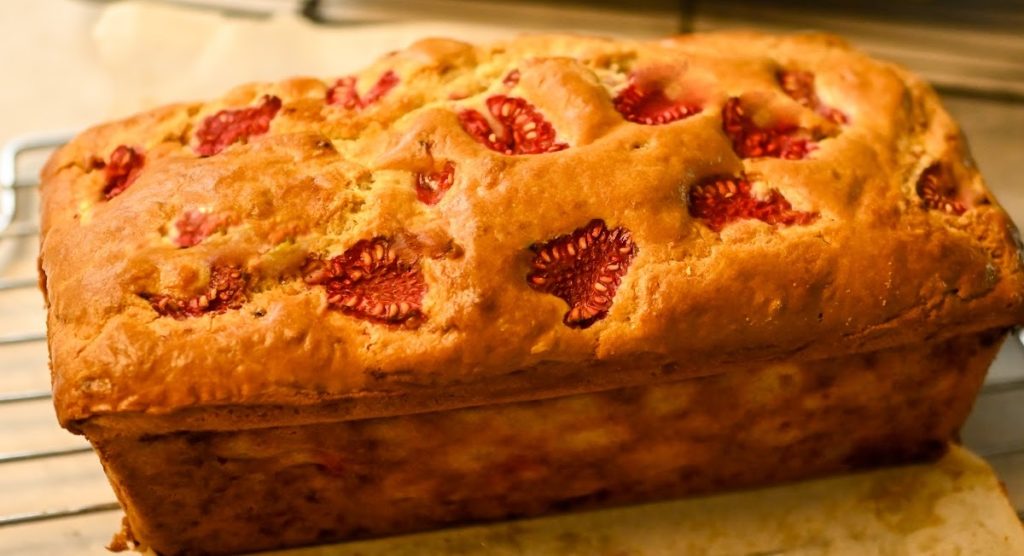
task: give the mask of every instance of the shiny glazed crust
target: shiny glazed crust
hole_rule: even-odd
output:
[[[127,537],[164,555],[233,553],[359,537],[387,535],[474,521],[513,518],[787,481],[841,471],[937,457],[961,425],[1003,336],[1000,330],[981,334],[816,362],[773,364],[680,381],[557,398],[396,417],[239,431],[184,432],[136,437],[116,436],[98,439],[95,444],[127,515]]]
[[[869,59],[832,36],[781,36],[729,33],[640,42],[544,35],[477,47],[447,40],[426,40],[381,59],[354,81],[362,97],[349,105],[327,103],[334,80],[303,79],[244,86],[213,102],[170,106],[88,130],[53,156],[43,173],[40,273],[49,308],[48,327],[56,406],[61,423],[77,431],[90,418],[98,428],[148,430],[225,430],[399,414],[558,396],[722,372],[758,361],[808,361],[1024,323],[1024,276],[1011,222],[982,184],[958,129],[926,83],[894,66]],[[637,249],[604,316],[587,328],[566,326],[567,302],[528,284],[536,247],[596,220],[628,230]],[[331,258],[373,238],[388,238],[401,256],[421,269],[425,290],[417,317],[390,325],[344,312],[303,275],[311,256]],[[508,154],[490,149],[466,130],[462,115],[499,95],[525,99],[556,132],[552,153]],[[759,196],[776,189],[807,220],[791,225],[739,219],[717,230],[694,214],[693,193],[706,179],[744,173]],[[732,97],[743,98],[755,123],[786,118],[815,136],[817,146],[802,158],[740,157],[723,129],[723,109]],[[655,126],[628,120],[616,107],[631,78],[655,75],[667,94],[698,108],[695,114]],[[218,112],[258,106],[268,94],[282,101],[267,130],[202,157],[200,132]],[[221,311],[179,318],[157,312],[157,300],[200,296],[217,265],[235,267],[248,278],[243,301]],[[962,214],[925,206],[917,190],[923,174],[936,163],[955,182],[967,208]],[[787,95],[780,86],[779,70],[811,72],[819,102],[842,112],[845,123]],[[129,186],[107,200],[114,152],[123,144],[144,154],[145,162]],[[224,225],[183,249],[175,223],[190,211],[220,217]],[[450,188],[431,205],[417,196],[417,177],[441,171],[446,160],[455,166]],[[391,71],[398,83],[377,93]]]

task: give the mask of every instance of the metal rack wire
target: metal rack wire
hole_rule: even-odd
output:
[[[23,181],[19,179],[19,160],[28,153],[50,151],[68,141],[71,134],[62,132],[27,136],[13,140],[0,149],[0,248],[9,247],[12,242],[35,242],[39,229],[32,216],[19,209],[19,195],[36,190],[37,184],[34,180]],[[0,527],[11,526],[117,510],[121,507],[116,501],[59,508],[44,508],[34,511],[0,516]],[[64,457],[91,452],[92,448],[87,444],[80,442],[78,446],[64,448],[16,451],[0,454],[0,466],[13,463]],[[5,361],[4,351],[13,346],[30,344],[44,351],[45,331],[26,330],[0,335],[0,361]],[[0,407],[16,404],[45,403],[52,399],[49,391],[30,390],[28,391],[0,392]],[[20,290],[35,288],[37,284],[35,277],[0,278],[0,304],[4,303],[4,295]],[[13,249],[0,250],[0,270],[10,262],[15,253]]]

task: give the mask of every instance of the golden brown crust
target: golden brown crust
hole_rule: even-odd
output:
[[[56,404],[61,422],[72,426],[93,416],[221,407],[359,406],[359,416],[401,413],[403,395],[425,400],[420,410],[545,397],[652,381],[652,372],[681,377],[726,369],[732,363],[782,357],[803,360],[861,352],[1024,322],[1024,274],[1012,223],[983,186],[958,129],[927,85],[899,68],[869,59],[833,37],[813,35],[781,37],[732,32],[639,43],[563,36],[527,37],[481,48],[436,38],[386,57],[358,77],[362,93],[390,69],[400,79],[397,86],[361,110],[324,104],[330,83],[307,79],[240,87],[219,101],[168,107],[86,131],[54,156],[43,173],[43,230],[40,267],[47,286],[49,336]],[[300,272],[307,255],[337,256],[363,239],[383,236],[414,246],[427,286],[421,318],[404,326],[386,326],[330,308],[324,289],[305,284]],[[638,250],[605,318],[584,330],[563,325],[566,302],[527,285],[532,245],[571,232],[595,218],[629,230]],[[819,214],[808,224],[778,227],[753,219],[739,220],[716,232],[688,211],[687,192],[705,178],[742,172],[781,192],[796,209]],[[462,130],[458,113],[500,93],[525,98],[551,123],[567,149],[543,154],[510,156],[490,150]],[[800,125],[829,132],[805,159],[738,158],[722,128],[721,110],[729,97],[752,95],[764,110],[796,118]],[[674,72],[701,108],[699,114],[660,126],[627,122],[611,102],[633,71]],[[196,296],[217,264],[236,265],[254,277],[248,301],[238,309],[179,320],[156,313],[147,295]],[[284,101],[268,132],[203,159],[195,153],[196,129],[220,109],[253,106],[266,94]],[[972,206],[961,215],[925,208],[915,189],[918,178],[934,162],[949,171]],[[127,191],[103,201],[104,173],[96,165],[121,144],[145,151],[145,166]],[[840,126],[786,96],[775,79],[779,68],[813,72],[820,101],[843,111],[850,121]],[[234,224],[185,250],[171,243],[174,219],[193,208],[224,215]],[[452,187],[435,206],[417,200],[414,174],[428,170],[434,160],[451,160],[457,169]],[[226,410],[205,428],[240,426]],[[503,80],[515,68],[521,77],[511,89]],[[279,411],[277,423],[295,422]]]

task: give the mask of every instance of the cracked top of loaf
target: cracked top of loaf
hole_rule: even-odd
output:
[[[1024,322],[1024,273],[1012,223],[984,186],[958,128],[927,84],[896,66],[870,59],[833,36],[720,33],[639,42],[570,36],[533,36],[482,46],[435,38],[387,55],[358,75],[245,85],[216,101],[168,106],[85,131],[54,155],[43,172],[40,274],[49,307],[48,331],[56,404],[61,422],[76,429],[91,418],[113,426],[155,417],[163,428],[232,428],[304,420],[366,417],[543,397],[716,372],[761,361],[831,357]]]

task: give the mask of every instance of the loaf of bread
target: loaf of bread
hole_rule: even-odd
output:
[[[213,102],[169,106],[86,131],[53,156],[43,172],[40,281],[46,295],[55,402],[60,423],[94,443],[126,513],[133,539],[162,553],[223,553],[370,535],[758,484],[936,455],[959,428],[1007,327],[1024,322],[1024,269],[1014,226],[985,187],[957,127],[926,83],[899,68],[866,57],[833,36],[724,33],[639,42],[541,35],[478,47],[437,38],[388,55],[359,75],[244,86]]]

